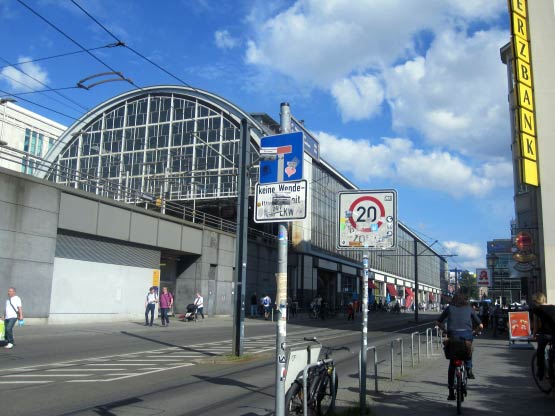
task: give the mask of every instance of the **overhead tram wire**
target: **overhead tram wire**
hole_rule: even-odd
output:
[[[19,101],[20,100],[31,104],[42,108],[52,112],[58,114],[76,121],[81,121],[81,118],[77,118],[64,113],[58,111],[46,106],[37,103],[22,97],[18,96]],[[0,89],[0,93],[9,96],[17,96],[16,94],[12,94],[4,90]]]
[[[57,95],[65,99],[73,104],[78,106],[83,110],[87,111],[88,109],[70,98],[61,93],[35,77],[29,74],[20,68],[12,64],[4,58],[0,56],[0,60],[4,62],[12,67],[29,78],[47,88],[47,91],[53,92]]]
[[[21,0],[16,1],[21,4],[37,17],[46,23],[63,36],[69,40],[80,48],[95,60],[101,64],[112,72],[119,74],[120,72],[115,69],[94,54],[62,30],[39,13],[23,1]],[[136,84],[134,81],[126,79],[121,75],[120,76],[122,79],[128,81],[132,85],[138,89],[143,90],[143,88]]]
[[[0,70],[11,66],[16,66],[23,65],[29,63],[33,63],[42,61],[46,60],[55,59],[63,57],[68,56],[85,53],[87,51],[91,51],[98,50],[106,48],[111,48],[121,46],[125,46],[122,44],[112,43],[114,44],[110,44],[98,47],[90,48],[85,51],[82,50],[65,53],[51,56],[21,61],[17,63],[13,63],[9,65],[0,66]]]
[[[197,89],[176,75],[172,73],[163,67],[142,54],[138,51],[119,39],[114,33],[107,28],[78,3],[74,0],[69,0],[100,27],[117,42],[144,60],[163,72],[174,79],[180,82],[181,84],[190,88],[194,91],[200,94],[201,92]],[[231,115],[229,111],[225,110],[229,116]]]
[[[48,92],[75,89],[79,89],[79,87],[75,86],[71,86],[67,87],[64,87],[51,89],[37,90],[32,91],[15,93],[10,95],[10,96],[19,97],[19,96],[32,94]],[[4,98],[5,97],[0,97],[0,98]]]

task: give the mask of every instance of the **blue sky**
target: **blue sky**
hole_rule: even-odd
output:
[[[453,266],[473,269],[485,265],[486,240],[509,237],[514,210],[506,72],[498,51],[510,39],[506,0],[265,0],[189,0],[157,2],[144,0],[75,0],[120,39],[191,85],[221,95],[250,112],[266,112],[279,121],[279,103],[289,101],[293,112],[320,139],[322,155],[362,189],[397,188],[399,218],[429,241],[439,240],[438,252],[458,254],[449,260]],[[12,63],[73,52],[80,49],[15,0],[0,0],[1,67],[5,60]],[[26,99],[76,118],[111,96],[135,88],[129,84],[121,82],[97,86],[89,91],[74,89],[59,91],[74,102],[51,93],[21,95],[18,104],[70,126],[72,119],[22,101]],[[102,47],[115,41],[69,0],[22,0],[86,48]],[[107,69],[85,53],[58,58],[22,64],[21,69],[52,88],[72,87],[81,79]],[[124,47],[98,49],[92,53],[140,86],[178,83]],[[0,89],[15,94],[43,89],[42,85],[10,67],[0,68]]]

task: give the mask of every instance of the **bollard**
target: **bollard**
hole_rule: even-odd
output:
[[[393,370],[394,364],[393,366],[394,358],[394,345],[395,341],[400,343],[401,363],[401,375],[403,375],[403,361],[404,345],[403,340],[402,338],[398,338],[396,339],[391,341],[391,351],[390,378],[391,382],[393,380],[393,376],[394,368]]]
[[[413,332],[411,335],[411,359],[412,367],[413,369],[415,365],[414,356],[414,335],[419,335],[419,333],[417,332]]]
[[[374,354],[374,372],[375,388],[375,392],[378,392],[378,374],[377,365],[378,363],[377,350],[376,346],[371,346],[366,348],[366,351],[371,350],[373,350]],[[359,354],[359,373],[360,375],[361,367],[361,357]],[[359,382],[360,383],[360,379]]]
[[[394,341],[391,341],[391,347],[390,356],[391,360],[390,367],[390,380],[393,381],[393,369],[394,351]]]
[[[418,333],[418,363],[420,363],[421,344],[421,333]]]

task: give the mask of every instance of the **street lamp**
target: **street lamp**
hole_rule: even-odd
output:
[[[487,264],[488,268],[492,268],[492,285],[494,281],[494,274],[495,268],[498,258],[495,254],[491,253],[486,256]],[[501,288],[502,290],[501,307],[502,305],[504,294],[504,283],[502,279],[501,282]]]

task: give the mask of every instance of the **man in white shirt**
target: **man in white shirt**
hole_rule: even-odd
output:
[[[158,297],[155,291],[155,287],[150,287],[149,291],[146,296],[145,307],[145,326],[152,326],[153,324],[154,315],[156,303],[158,302]],[[150,324],[148,316],[150,313]]]
[[[196,306],[195,321],[197,317],[197,314],[199,314],[203,317],[201,318],[204,319],[203,308],[203,298],[198,291],[196,294],[196,297],[194,301],[194,305]]]
[[[11,349],[14,345],[13,328],[19,319],[19,325],[20,327],[24,325],[22,306],[21,300],[16,294],[15,288],[11,287],[8,290],[8,298],[6,302],[5,309],[4,319],[5,325],[5,337],[7,342],[6,349]]]

